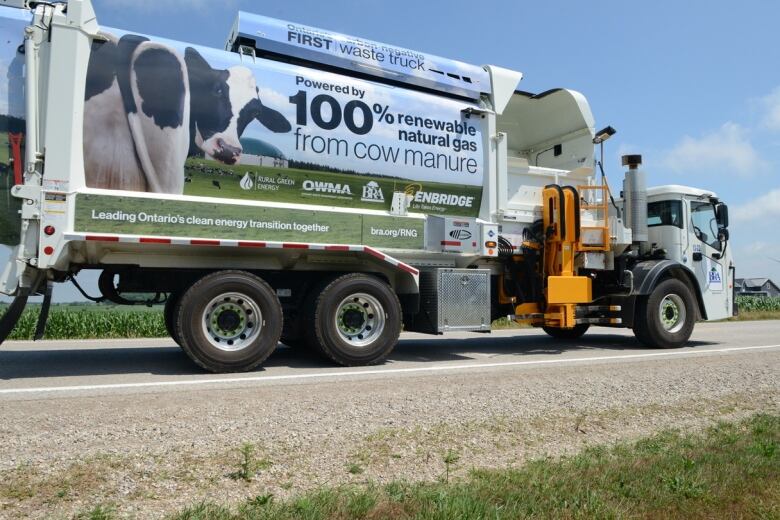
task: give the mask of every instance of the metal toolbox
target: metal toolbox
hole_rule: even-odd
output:
[[[490,270],[441,268],[423,271],[420,278],[421,304],[421,314],[425,315],[433,332],[440,333],[448,331],[489,331],[491,323]]]

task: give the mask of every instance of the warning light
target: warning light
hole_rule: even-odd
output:
[[[494,254],[494,250],[493,249],[489,249],[488,251],[488,255],[492,255],[491,256]]]
[[[44,228],[44,233],[49,236],[53,236],[56,231],[56,230],[53,226],[49,225]]]
[[[495,248],[497,247],[497,243],[494,241],[488,241],[484,243],[487,248]]]
[[[44,249],[44,254],[48,255],[52,255],[54,252],[54,248],[51,246],[46,246]]]

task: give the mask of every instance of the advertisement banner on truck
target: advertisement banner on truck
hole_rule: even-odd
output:
[[[421,249],[424,245],[424,222],[422,218],[363,215],[352,213],[325,212],[203,202],[162,200],[149,198],[82,194],[77,196],[74,228],[75,232],[211,239],[359,245],[365,245],[385,249]]]
[[[88,187],[185,195],[388,210],[396,191],[410,196],[412,212],[477,216],[481,199],[485,157],[482,144],[485,120],[468,112],[474,104],[298,66],[163,40],[150,41],[146,37],[110,30],[105,41],[94,42],[87,80],[84,131],[86,180]],[[126,119],[127,125],[115,124]]]

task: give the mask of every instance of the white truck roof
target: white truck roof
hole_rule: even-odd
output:
[[[235,51],[239,45],[254,46],[259,55],[268,53],[337,68],[359,74],[377,77],[471,99],[478,100],[482,94],[491,94],[491,77],[487,70],[483,67],[379,42],[246,12],[239,12],[227,42],[225,49]]]
[[[706,190],[682,185],[662,185],[648,188],[647,193],[649,197],[656,196],[669,195],[669,194],[693,196],[694,197],[703,198],[718,197],[715,193],[710,190]]]

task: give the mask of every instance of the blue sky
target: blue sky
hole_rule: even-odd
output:
[[[526,2],[518,0],[392,0],[327,0],[262,1],[222,0],[94,0],[100,24],[221,48],[238,9],[320,27],[477,64],[494,64],[522,71],[526,75],[519,88],[535,93],[559,86],[578,90],[588,97],[598,126],[613,125],[619,132],[608,144],[607,172],[616,191],[622,176],[618,156],[627,152],[644,154],[650,184],[686,184],[715,190],[731,206],[732,238],[739,276],[770,276],[780,284],[780,46],[776,38],[780,1],[748,0],[739,3],[714,0],[631,2],[623,0]],[[72,293],[62,287],[60,299],[70,299]]]

